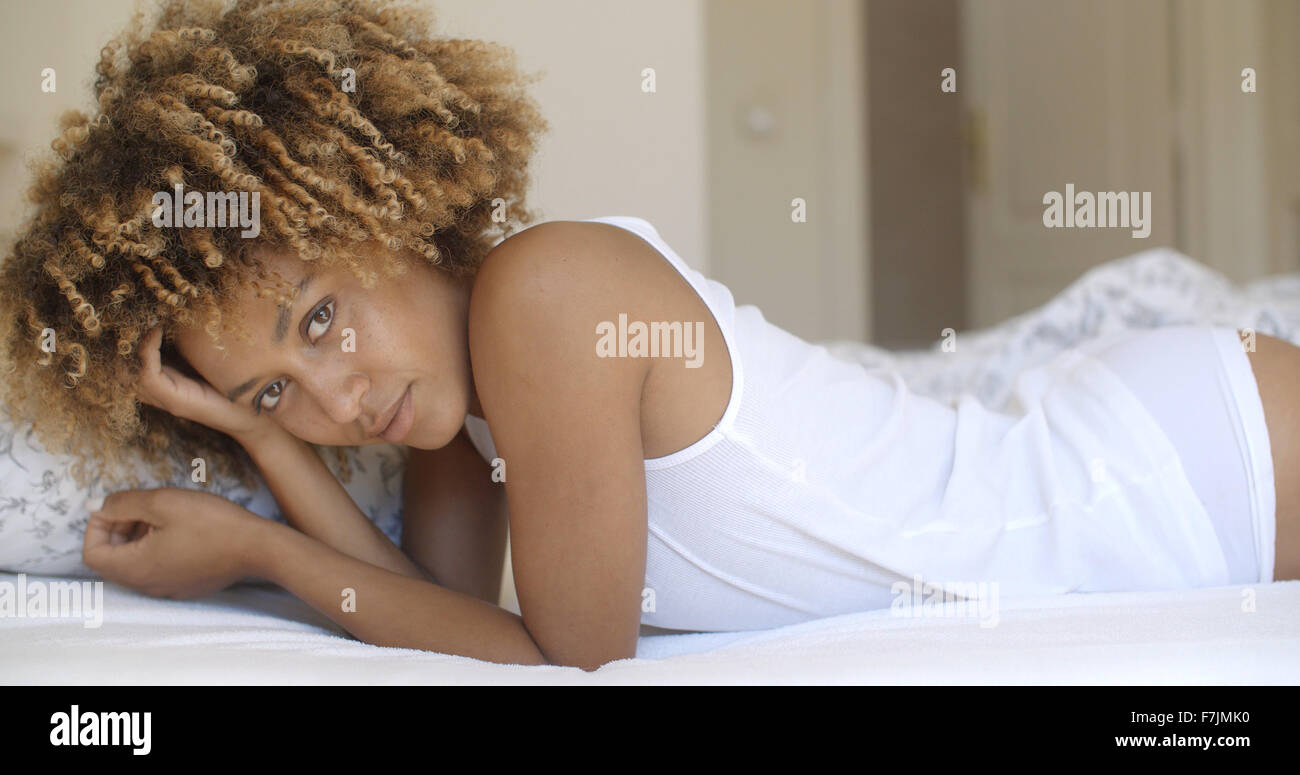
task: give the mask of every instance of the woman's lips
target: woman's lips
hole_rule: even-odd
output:
[[[382,439],[391,443],[400,443],[405,439],[413,424],[414,414],[413,400],[409,384],[397,410],[387,427],[379,434]]]

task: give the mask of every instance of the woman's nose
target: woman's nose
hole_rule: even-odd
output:
[[[363,426],[367,421],[362,415],[362,400],[369,387],[369,380],[362,374],[355,371],[350,364],[329,364],[317,363],[301,381],[330,420],[340,425],[350,425],[360,420]]]

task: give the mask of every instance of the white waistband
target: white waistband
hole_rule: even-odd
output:
[[[1260,582],[1267,583],[1273,581],[1276,545],[1276,500],[1273,461],[1269,436],[1262,403],[1253,370],[1243,344],[1236,329],[1215,327],[1214,336],[1234,398],[1240,421],[1239,426],[1245,436],[1242,446],[1249,456],[1247,470],[1252,480],[1250,490],[1256,549],[1260,567]]]

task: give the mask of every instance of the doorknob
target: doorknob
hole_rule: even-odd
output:
[[[776,117],[771,110],[762,105],[755,104],[750,106],[744,111],[743,124],[748,134],[753,138],[761,139],[772,135],[776,127]]]

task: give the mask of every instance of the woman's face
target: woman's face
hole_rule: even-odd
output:
[[[250,339],[224,334],[220,351],[199,324],[175,337],[178,351],[211,385],[234,401],[267,415],[292,435],[314,444],[344,446],[392,442],[422,449],[438,449],[453,440],[475,402],[466,337],[469,283],[451,277],[410,252],[405,275],[380,279],[375,287],[367,290],[347,266],[328,267],[304,262],[291,251],[266,249],[259,254],[267,267],[301,290],[287,309],[249,289],[222,313],[241,321]]]

